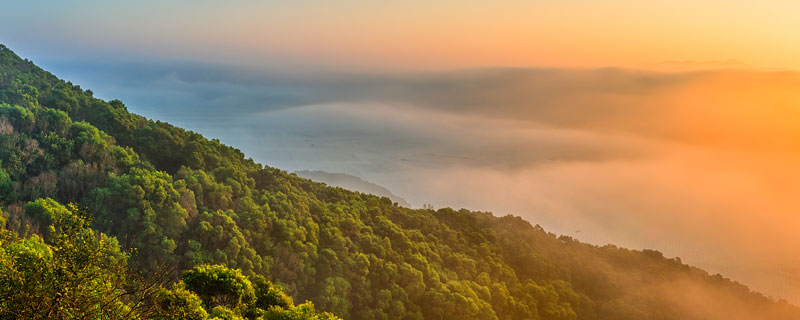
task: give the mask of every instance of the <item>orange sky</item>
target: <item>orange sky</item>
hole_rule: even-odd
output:
[[[6,40],[34,38],[49,43],[69,41],[73,46],[88,46],[121,54],[223,61],[261,65],[275,61],[338,67],[360,66],[376,69],[445,69],[493,66],[594,67],[603,66],[632,66],[674,60],[702,61],[736,59],[755,67],[800,67],[800,19],[796,18],[800,1],[743,1],[739,0],[649,1],[618,0],[614,1],[567,0],[561,1],[406,1],[394,3],[356,0],[331,2],[278,4],[247,1],[183,1],[167,3],[144,1],[125,4],[89,1],[76,4],[53,1],[47,10],[40,5],[12,3],[0,16],[8,24],[0,34]]]
[[[400,5],[372,4],[368,2],[313,8],[295,8],[269,16],[283,28],[279,34],[292,37],[275,37],[270,28],[259,29],[250,35],[265,41],[254,46],[259,50],[268,50],[269,46],[282,47],[290,52],[302,54],[326,52],[324,59],[380,65],[422,66],[428,68],[490,66],[628,66],[670,60],[725,60],[733,58],[761,67],[787,66],[796,67],[800,47],[792,39],[800,37],[800,23],[794,14],[800,11],[800,4],[795,1],[772,2],[768,5],[759,2],[727,1],[561,1],[550,3],[527,1],[483,2],[455,2],[432,4],[410,1]]]

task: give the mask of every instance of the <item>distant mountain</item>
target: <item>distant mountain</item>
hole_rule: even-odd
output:
[[[707,61],[695,61],[691,60],[675,61],[667,61],[659,63],[645,65],[649,69],[654,69],[662,71],[682,71],[705,70],[737,69],[745,69],[750,68],[750,66],[735,59],[729,59],[724,61],[717,61],[713,60]]]
[[[301,177],[305,178],[354,191],[371,194],[383,197],[387,197],[402,206],[411,207],[411,205],[403,198],[394,194],[388,189],[380,185],[364,180],[359,177],[343,173],[334,173],[318,170],[309,171],[309,170],[294,171],[294,173]]]

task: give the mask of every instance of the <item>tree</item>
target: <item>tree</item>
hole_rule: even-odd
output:
[[[287,296],[284,292],[275,286],[268,280],[262,276],[254,276],[255,295],[256,299],[254,306],[266,310],[276,306],[285,309],[291,309],[294,305],[291,297]]]
[[[63,206],[48,198],[30,203],[25,207],[27,214],[35,216],[39,222],[44,224],[47,231],[44,238],[34,235],[26,239],[21,239],[8,230],[0,230],[0,318],[51,319],[84,318],[98,318],[121,319],[130,316],[135,309],[136,303],[130,299],[126,267],[128,256],[120,251],[115,240],[88,228],[89,222],[84,212],[80,211],[73,205]]]
[[[152,313],[152,318],[160,320],[202,320],[207,318],[208,314],[203,307],[201,299],[194,293],[186,289],[181,284],[177,284],[171,289],[162,289],[155,295],[154,302],[154,307]]]
[[[109,187],[93,189],[90,193],[87,200],[90,210],[95,213],[97,227],[112,234],[117,235],[126,240],[126,244],[138,248],[145,259],[156,259],[173,253],[177,245],[176,240],[186,227],[187,211],[180,206],[179,202],[181,198],[180,192],[174,188],[172,179],[167,173],[136,168],[132,168],[130,173],[121,175],[110,174],[108,180]]]
[[[251,303],[255,300],[255,292],[251,282],[237,269],[231,269],[221,265],[199,265],[183,273],[182,280],[188,289],[198,294],[207,308],[212,309],[218,306],[224,306],[232,309],[243,310],[245,306]]]

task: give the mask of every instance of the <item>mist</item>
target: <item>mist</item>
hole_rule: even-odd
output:
[[[93,90],[98,97],[123,100],[131,111],[191,129],[239,148],[259,162],[289,171],[318,170],[351,174],[384,186],[416,206],[427,204],[518,215],[551,231],[592,243],[656,249],[686,262],[737,280],[768,295],[800,303],[800,224],[798,195],[800,176],[800,74],[785,71],[711,70],[674,73],[616,69],[486,69],[451,72],[365,74],[274,69],[247,70],[215,65],[161,61],[116,62],[42,61],[42,65],[65,78]]]

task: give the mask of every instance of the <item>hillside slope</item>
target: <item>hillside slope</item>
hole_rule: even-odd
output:
[[[239,269],[247,276],[261,275],[283,286],[296,301],[311,300],[317,307],[346,319],[800,319],[800,308],[771,300],[738,283],[662,256],[658,251],[587,245],[568,237],[558,237],[514,216],[496,217],[488,213],[463,210],[414,210],[396,205],[389,199],[330,187],[253,162],[236,149],[163,122],[155,121],[130,113],[120,100],[106,101],[94,98],[91,91],[61,80],[0,45],[0,207],[4,213],[5,227],[25,237],[40,232],[25,203],[48,197],[62,204],[75,203],[93,217],[93,229],[116,237],[123,247],[136,248],[139,265],[175,264],[182,271],[201,264],[222,264]]]

